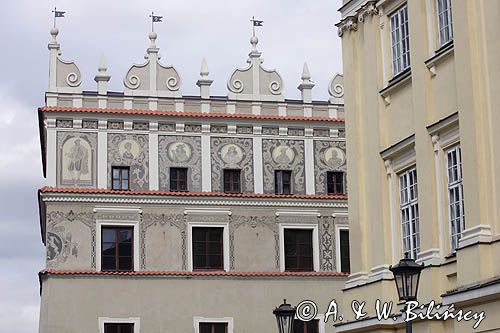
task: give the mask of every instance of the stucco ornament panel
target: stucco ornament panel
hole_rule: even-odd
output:
[[[95,269],[96,265],[96,259],[95,255],[96,249],[96,225],[93,213],[87,212],[75,213],[71,210],[68,212],[54,211],[48,212],[46,216],[47,220],[46,231],[46,252],[47,268],[56,268],[67,261],[71,258],[77,258],[80,251],[87,249],[90,250],[89,258],[91,258],[90,267]],[[79,244],[73,240],[73,236],[71,232],[67,231],[68,223],[81,223],[89,228],[91,239],[91,244]]]
[[[252,139],[234,138],[211,138],[211,152],[212,162],[211,166],[212,174],[212,191],[217,192],[223,192],[223,169],[241,169],[241,189],[243,193],[252,193],[254,190],[253,167],[253,160]]]
[[[314,142],[314,156],[315,182],[316,194],[327,194],[326,181],[326,175],[328,171],[340,171],[345,172],[347,171],[346,156],[346,143],[343,141],[329,141],[319,140]]]
[[[141,269],[146,269],[146,233],[149,227],[158,225],[163,226],[167,225],[173,226],[179,229],[181,233],[182,245],[179,251],[182,257],[182,269],[187,270],[187,225],[184,214],[160,214],[144,213],[143,218],[141,223],[140,236],[140,243],[141,241],[140,250],[140,265]]]
[[[344,104],[344,90],[343,75],[339,74],[336,74],[331,80],[328,87],[328,91],[330,96],[330,102],[333,104]]]
[[[201,137],[176,136],[160,135],[158,139],[159,141],[159,184],[161,190],[169,190],[170,186],[170,167],[180,167],[188,169],[188,180],[187,189],[190,191],[201,191]]]
[[[275,241],[275,266],[278,270],[280,266],[279,249],[279,230],[276,218],[271,216],[250,216],[236,215],[231,217],[231,221],[229,225],[230,257],[230,269],[233,270],[235,266],[234,263],[235,259],[234,254],[234,238],[235,232],[240,226],[244,225],[248,225],[254,228],[261,226],[265,226],[273,233]]]
[[[148,167],[149,162],[148,145],[148,135],[137,134],[120,133],[116,134],[108,134],[108,187],[112,187],[111,180],[111,170],[112,166],[130,166],[130,188],[136,190],[144,190],[149,188],[149,171]]]
[[[333,271],[336,265],[335,262],[335,255],[334,250],[335,246],[334,241],[334,218],[325,216],[326,217],[319,217],[319,226],[320,248],[320,266],[322,271]]]
[[[75,88],[81,86],[81,73],[77,65],[72,61],[66,61],[58,57],[57,60],[57,86],[60,87]]]
[[[300,140],[274,139],[267,140],[263,140],[264,189],[265,193],[275,193],[275,170],[292,170],[292,193],[297,194],[301,194],[305,193],[304,153],[304,142]]]
[[[235,99],[242,99],[269,100],[280,101],[284,100],[283,91],[283,81],[279,73],[274,69],[270,70],[266,69],[262,66],[263,60],[260,53],[257,49],[258,39],[256,36],[252,36],[250,40],[252,47],[247,63],[250,64],[245,68],[238,68],[234,70],[228,81],[227,86],[229,90],[228,98]]]
[[[57,133],[57,184],[65,186],[86,187],[96,187],[97,154],[97,133],[85,133],[61,131]]]

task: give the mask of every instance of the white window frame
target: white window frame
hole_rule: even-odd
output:
[[[399,184],[400,212],[402,251],[404,256],[407,252],[411,258],[416,259],[419,251],[420,251],[420,233],[418,207],[418,184],[416,168],[415,166],[398,174]],[[407,183],[403,184],[404,180]]]
[[[436,5],[437,20],[438,32],[440,47],[448,43],[453,40],[453,25],[451,5],[451,0],[437,0]],[[446,25],[445,19],[448,23]]]
[[[389,16],[391,45],[392,63],[393,77],[410,67],[411,63],[410,58],[410,43],[408,17],[408,7],[406,3]],[[406,49],[404,46],[405,42],[407,45]]]
[[[312,320],[318,320],[318,333],[325,333],[325,329],[324,314],[322,314],[318,313]],[[295,320],[299,319],[298,318],[296,314],[295,316]]]
[[[459,241],[465,228],[464,196],[463,193],[463,175],[462,170],[461,149],[461,145],[456,145],[446,150],[445,154],[446,166],[447,182],[448,204],[448,215],[450,231],[450,248],[452,253],[456,252],[456,251],[459,246]],[[456,164],[450,166],[449,161],[449,157],[452,153],[456,154]],[[455,191],[458,195],[458,200],[453,202],[452,201],[451,191]],[[458,216],[453,216],[453,209],[457,204],[460,211]],[[456,179],[451,179],[450,175],[454,169],[456,173]]]
[[[345,230],[349,231],[349,227],[346,225],[335,225],[335,234],[336,240],[335,244],[336,250],[336,268],[337,272],[341,272],[341,258],[340,239],[340,232],[341,230]]]
[[[102,260],[102,227],[133,227],[133,263],[134,267],[133,271],[140,271],[140,262],[139,225],[139,221],[135,221],[131,220],[127,221],[123,220],[118,221],[112,220],[97,220],[96,223],[97,232],[96,233],[96,268],[99,273],[102,269],[101,270]]]
[[[192,231],[193,227],[223,227],[223,270],[227,272],[230,270],[230,258],[229,253],[230,249],[229,244],[229,222],[188,222],[188,267],[189,271],[193,271],[192,235]]]
[[[279,223],[279,239],[280,261],[280,271],[285,273],[285,254],[284,237],[284,233],[285,229],[300,229],[313,230],[312,234],[313,258],[313,271],[319,271],[319,238],[318,226],[317,224],[307,223],[302,224],[294,223]]]
[[[200,331],[199,327],[200,323],[227,323],[227,333],[233,333],[233,317],[214,318],[198,317],[193,317],[193,321],[194,325],[195,333],[199,333]]]
[[[105,333],[104,329],[104,325],[107,324],[115,323],[119,324],[124,323],[134,324],[134,333],[140,333],[140,318],[138,317],[121,318],[99,317],[98,319],[99,333]]]

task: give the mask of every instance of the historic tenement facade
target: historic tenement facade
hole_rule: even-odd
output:
[[[294,305],[304,299],[313,299],[324,309],[333,298],[339,298],[349,270],[346,176],[346,149],[343,101],[343,77],[337,74],[330,83],[330,101],[312,101],[313,84],[306,64],[298,88],[302,94],[301,100],[284,99],[283,81],[277,71],[264,69],[257,37],[252,37],[247,67],[235,70],[229,77],[227,96],[210,96],[211,81],[206,61],[202,61],[198,96],[181,95],[181,77],[174,67],[163,65],[159,60],[156,32],[151,33],[145,63],[131,66],[123,78],[124,92],[107,91],[109,77],[104,59],[99,65],[96,91],[82,91],[82,74],[75,63],[62,60],[57,39],[58,29],[51,30],[49,86],[45,106],[39,108],[40,135],[46,186],[39,190],[41,232],[46,251],[46,268],[40,274],[41,302],[40,333],[77,332],[121,333],[194,332],[198,333],[271,332],[276,329],[272,309],[286,299]],[[333,332],[333,326],[322,322],[319,315],[311,324],[295,323],[302,333]]]
[[[344,303],[349,305],[352,300],[367,301],[365,319],[336,325],[337,332],[405,332],[400,315],[381,322],[373,318],[375,299],[397,301],[397,293],[389,265],[396,263],[406,254],[425,265],[419,285],[418,300],[424,305],[433,300],[445,310],[453,304],[455,308],[478,312],[485,311],[485,318],[477,329],[471,328],[477,320],[467,321],[418,320],[413,323],[414,332],[500,332],[500,326],[500,180],[500,114],[498,110],[500,99],[500,1],[480,0],[382,0],[378,1],[344,0],[338,30],[342,38],[348,159],[350,244],[352,256],[352,270],[343,293]]]

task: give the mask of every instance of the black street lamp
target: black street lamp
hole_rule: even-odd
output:
[[[276,317],[278,328],[278,333],[293,333],[293,323],[296,311],[296,308],[291,306],[290,304],[286,303],[286,298],[283,303],[278,307],[273,310],[273,313]]]
[[[390,266],[389,270],[393,273],[400,301],[415,301],[417,298],[418,286],[421,272],[424,267],[425,266],[415,263],[415,259],[409,258],[408,254],[405,254],[405,258],[400,260],[398,264]],[[412,333],[412,325],[411,321],[406,321],[406,333]],[[405,311],[403,308],[403,312]]]

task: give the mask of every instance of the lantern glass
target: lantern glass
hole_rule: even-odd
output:
[[[291,305],[286,303],[286,300],[283,301],[285,302],[273,311],[276,317],[278,328],[278,333],[293,333],[293,323],[296,311],[296,308],[291,306]]]
[[[405,258],[400,260],[398,264],[390,267],[390,269],[393,273],[398,293],[399,299],[403,301],[411,301],[416,300],[421,270],[423,269],[423,265],[416,264],[414,260],[406,256]]]

